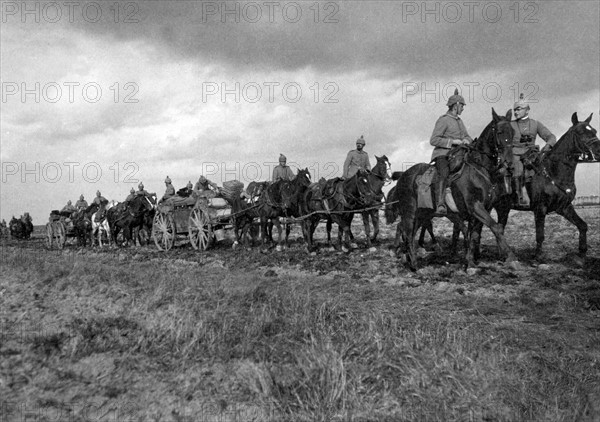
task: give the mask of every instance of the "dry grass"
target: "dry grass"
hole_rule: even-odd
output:
[[[581,269],[565,266],[561,257],[554,257],[547,272],[531,267],[519,272],[486,262],[476,277],[467,276],[457,263],[443,264],[450,257],[432,258],[428,266],[416,274],[404,271],[385,253],[307,257],[298,245],[284,253],[265,256],[256,251],[238,253],[222,250],[189,260],[156,259],[154,252],[121,258],[118,252],[82,255],[39,250],[31,255],[16,247],[3,247],[0,288],[1,343],[0,388],[3,420],[31,420],[224,421],[233,420],[282,421],[451,421],[478,420],[591,421],[600,419],[600,323],[600,286],[594,269],[600,259],[592,253],[591,266]],[[528,222],[518,221],[510,230],[517,230]],[[488,257],[495,253],[493,243],[487,245]],[[526,243],[533,248],[534,240],[529,234]],[[590,242],[597,250],[598,242],[590,237]]]

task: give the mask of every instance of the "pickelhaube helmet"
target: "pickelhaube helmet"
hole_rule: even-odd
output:
[[[287,160],[286,156],[280,153],[279,160],[280,161],[287,161]]]
[[[361,137],[357,139],[356,144],[360,144],[365,145],[365,142],[364,137],[362,134]]]
[[[81,194],[79,199],[82,200],[84,200],[84,196],[85,195]]]
[[[101,192],[98,190],[96,193],[96,194],[98,197],[101,196]]]
[[[165,180],[165,183],[169,183],[170,184],[172,182],[170,178],[169,177],[168,175]]]
[[[459,93],[458,89],[455,89],[454,94],[448,99],[447,106],[450,107],[455,104],[458,103],[462,103],[460,104],[466,105],[466,103],[464,99]]]
[[[204,183],[208,180],[202,175],[201,175],[198,180],[200,183]]]
[[[133,187],[131,187],[130,192],[130,193],[134,194],[132,193],[135,193],[135,191]]]
[[[521,93],[518,101],[514,103],[513,108],[514,110],[522,108],[528,109],[530,108],[529,104],[525,101],[523,93]]]
[[[138,185],[138,189],[140,189],[140,190],[144,189],[144,186],[142,182],[141,181]]]
[[[186,187],[189,189],[192,189],[193,185],[190,180],[189,182],[188,180],[188,183]]]

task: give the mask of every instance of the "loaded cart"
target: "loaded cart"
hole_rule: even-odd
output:
[[[231,182],[226,182],[224,187],[219,193],[222,197],[217,197],[213,191],[195,192],[189,198],[172,197],[157,206],[157,211],[153,221],[152,236],[158,249],[166,252],[172,248],[178,235],[187,236],[193,248],[197,250],[204,251],[215,241],[223,240],[225,238],[224,231],[233,227],[232,220],[232,207],[231,203],[234,195],[241,193],[243,186],[242,182],[232,181],[236,183],[235,187]]]

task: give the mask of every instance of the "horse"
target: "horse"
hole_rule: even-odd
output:
[[[250,200],[248,202],[241,197],[234,198],[232,205],[232,219],[236,240],[233,245],[234,248],[243,243],[248,247],[248,230],[252,228],[252,224],[256,218],[260,218],[257,201],[260,197],[262,193],[269,186],[269,182],[264,181],[260,182],[253,181],[248,185],[245,196]],[[265,234],[270,238],[270,233]]]
[[[9,224],[9,228],[11,237],[17,239],[29,239],[33,231],[32,217],[28,214],[30,213],[26,213],[18,219],[13,216]]]
[[[360,169],[351,177],[344,180],[337,178],[328,180],[325,185],[319,184],[314,184],[306,190],[302,203],[302,213],[304,217],[303,232],[309,252],[314,249],[314,232],[321,218],[326,218],[329,228],[332,222],[338,224],[338,245],[345,253],[351,249],[350,244],[351,233],[350,226],[354,212],[360,211],[364,218],[367,247],[371,247],[370,229],[367,215],[371,210],[364,210],[372,207],[376,204],[380,204],[383,197],[382,189],[389,172],[389,161],[385,155],[377,158],[377,165],[370,171]]]
[[[108,246],[111,246],[111,241],[110,226],[108,222],[107,216],[108,210],[118,204],[117,202],[113,200],[100,209],[100,208],[97,204],[93,204],[88,207],[88,210],[92,209],[94,210],[91,215],[92,231],[92,244],[94,244],[93,237],[97,236],[98,245],[103,248],[103,243],[102,239],[103,233],[106,237]]]
[[[71,213],[70,217],[72,221],[73,225],[73,232],[78,240],[78,245],[82,247],[86,247],[88,238],[89,238],[91,246],[93,246],[92,219],[93,212],[89,210],[91,206],[84,210],[79,210]]]
[[[280,250],[282,246],[287,244],[290,228],[286,222],[285,227],[286,234],[284,239],[282,235],[282,229],[279,217],[299,217],[301,212],[300,205],[300,199],[304,192],[311,182],[310,172],[306,168],[299,170],[295,178],[290,181],[284,180],[279,180],[267,186],[258,199],[257,204],[257,210],[260,217],[261,225],[261,235],[263,246],[269,241],[267,231],[268,221],[270,220],[276,227],[278,231],[278,242],[277,249]]]
[[[143,195],[137,195],[130,201],[122,203],[110,208],[107,213],[107,218],[114,245],[120,245],[117,239],[120,232],[122,231],[126,242],[132,240],[132,233],[134,228],[141,227],[148,224],[147,220],[149,216],[154,210],[154,205],[149,198]]]
[[[550,151],[541,155],[538,160],[531,163],[535,173],[527,189],[531,199],[529,211],[534,213],[536,232],[536,249],[535,256],[538,261],[544,261],[543,243],[545,238],[545,218],[548,213],[555,212],[576,226],[579,232],[579,245],[578,254],[580,258],[584,259],[587,252],[587,223],[578,215],[573,206],[572,202],[576,195],[576,189],[574,178],[576,168],[579,158],[582,154],[596,161],[600,160],[600,141],[597,136],[597,131],[590,124],[593,113],[586,119],[580,122],[576,112],[571,116],[572,127],[561,137]],[[498,199],[494,206],[498,214],[498,220],[503,229],[506,226],[509,214],[515,202],[513,196],[506,195]]]
[[[380,193],[380,194],[371,205],[370,209],[361,213],[367,239],[367,247],[370,248],[373,242],[375,242],[379,233],[379,206],[384,195],[381,190],[391,176],[391,165],[387,157],[384,155],[380,157],[376,157],[377,163],[373,169],[369,172],[367,177],[371,186]],[[329,217],[326,223],[328,243],[332,243],[330,234],[332,227],[332,222]],[[355,213],[350,213],[348,219],[349,235],[351,240],[355,240],[351,230],[351,224]],[[370,238],[370,231],[369,220],[371,220],[373,227],[373,236]],[[338,230],[338,241],[342,236],[342,231]]]
[[[486,127],[479,138],[474,141],[472,146],[453,149],[455,157],[449,160],[451,168],[456,167],[457,157],[465,155],[459,171],[451,174],[449,182],[460,220],[468,220],[467,238],[469,242],[466,255],[467,267],[474,267],[479,253],[478,247],[479,235],[482,225],[486,225],[495,235],[501,253],[508,263],[515,260],[515,256],[504,237],[502,227],[496,223],[489,213],[496,197],[500,194],[499,190],[503,187],[504,174],[512,161],[512,150],[510,146],[514,132],[510,122],[512,111],[508,111],[506,116],[501,117],[492,109],[492,121]],[[408,263],[411,270],[417,270],[417,255],[415,250],[414,239],[418,228],[434,217],[434,209],[418,207],[418,190],[416,178],[429,169],[430,164],[421,163],[413,166],[401,175],[397,183],[398,195],[400,199],[399,206],[401,232],[408,255]]]

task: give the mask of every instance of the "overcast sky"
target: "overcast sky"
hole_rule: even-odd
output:
[[[458,86],[468,103],[462,116],[471,137],[478,136],[491,118],[491,108],[504,115],[522,91],[531,102],[531,117],[544,123],[558,138],[568,129],[573,111],[583,120],[593,112],[592,126],[599,129],[600,89],[599,1],[492,2],[426,2],[389,1],[288,1],[228,2],[172,1],[90,2],[26,2],[2,2],[1,47],[2,110],[1,117],[1,148],[2,172],[0,217],[7,219],[29,210],[36,224],[46,223],[49,212],[84,194],[89,202],[99,189],[107,199],[123,200],[131,187],[143,181],[148,192],[164,193],[164,178],[169,174],[177,190],[203,173],[212,181],[268,179],[282,152],[293,167],[308,167],[314,178],[339,176],[347,152],[355,147],[355,140],[363,134],[373,165],[376,155],[387,154],[395,170],[401,170],[411,163],[429,161],[432,148],[428,141],[437,118],[446,111],[445,100]],[[600,187],[600,164],[582,164],[577,171],[578,194],[598,194]]]

